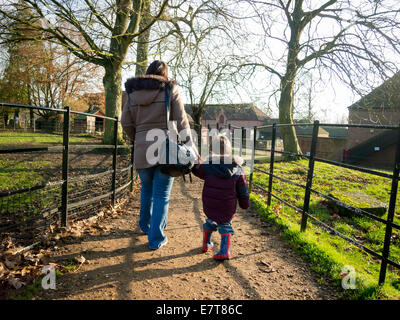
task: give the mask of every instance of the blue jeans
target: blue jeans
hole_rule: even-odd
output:
[[[217,229],[220,234],[229,234],[233,235],[234,233],[234,231],[231,222],[224,223],[222,224],[218,224],[214,221],[208,218],[207,218],[205,223],[203,225],[204,230],[211,231],[217,231]]]
[[[154,167],[143,169],[137,169],[141,182],[140,214],[139,225],[142,231],[148,235],[149,245],[150,249],[158,249],[166,238],[165,234],[163,232],[167,224],[168,216],[169,199],[174,179],[168,175],[161,173],[159,165]]]

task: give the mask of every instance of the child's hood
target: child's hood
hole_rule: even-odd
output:
[[[243,159],[239,157],[234,156],[232,159],[231,163],[224,163],[224,158],[219,156],[214,156],[212,157],[211,157],[206,165],[207,166],[207,170],[211,174],[221,178],[230,178],[237,174],[241,171],[241,167],[239,166],[243,163]]]

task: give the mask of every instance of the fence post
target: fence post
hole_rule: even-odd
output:
[[[116,190],[116,177],[117,161],[117,157],[118,137],[118,117],[115,117],[114,128],[114,145],[113,154],[112,171],[113,169],[112,178],[112,187],[111,204],[113,208],[115,206]]]
[[[398,188],[398,182],[400,166],[400,128],[399,126],[397,135],[398,135],[395,160],[393,172],[393,176],[392,181],[390,199],[387,220],[382,257],[379,279],[379,285],[383,285],[385,281],[389,254],[390,250],[390,245],[392,234],[392,225],[394,217],[395,208]]]
[[[233,151],[234,141],[233,136],[231,132],[231,124],[228,124],[228,138],[229,138],[231,143],[232,149]]]
[[[133,192],[133,188],[134,174],[134,143],[132,143],[131,156],[131,167],[130,171],[131,179],[130,192]]]
[[[253,180],[253,176],[255,160],[255,156],[256,142],[257,126],[254,126],[253,132],[254,132],[253,140],[253,144],[251,162],[250,180],[249,185],[249,193],[251,193],[252,189]]]
[[[197,141],[197,146],[199,154],[201,154],[202,138],[202,131],[203,127],[201,123],[198,128],[200,128],[197,131],[197,136],[198,134]]]
[[[244,131],[244,127],[241,127],[240,145],[239,154],[240,157],[242,157],[243,149],[243,143]]]
[[[276,131],[276,123],[274,123],[272,129],[271,145],[270,158],[270,171],[268,188],[268,192],[267,205],[269,206],[271,205],[271,201],[272,195],[271,197],[272,189],[273,178],[274,158],[275,149]]]
[[[63,182],[62,186],[61,209],[61,227],[67,227],[68,205],[68,171],[69,145],[70,123],[70,108],[67,106],[65,106],[66,112],[64,112],[63,131],[63,144],[62,167],[62,178]]]
[[[301,229],[302,232],[305,231],[307,222],[307,214],[308,216],[310,197],[313,177],[314,165],[314,155],[315,157],[317,143],[319,127],[319,122],[318,120],[314,121],[314,122],[312,138],[310,154],[308,172],[305,193],[303,208],[302,212]]]

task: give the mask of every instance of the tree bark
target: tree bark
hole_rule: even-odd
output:
[[[192,117],[194,124],[194,130],[196,131],[198,139],[198,148],[200,154],[201,152],[201,141],[202,135],[201,137],[202,125],[202,111],[198,108],[194,108],[192,105]]]
[[[145,74],[147,69],[148,63],[148,55],[150,35],[151,28],[148,28],[147,30],[141,33],[138,38],[137,46],[136,67],[135,72],[135,76],[139,76]],[[148,26],[151,20],[150,13],[150,0],[144,0],[143,11],[139,27],[139,31],[141,31]]]
[[[121,78],[122,66],[119,64],[111,64],[105,67],[105,74],[103,78],[103,82],[105,91],[106,116],[114,118],[118,117],[120,120],[122,108],[122,76]],[[105,123],[105,128],[103,140],[103,144],[109,145],[113,144],[114,138],[114,121],[106,120]],[[119,123],[118,132],[118,141],[122,143],[122,128]]]
[[[282,124],[293,124],[293,109],[295,76],[294,74],[292,75],[290,74],[282,78],[281,83],[282,89],[279,104],[279,122]],[[280,128],[281,132],[285,151],[301,154],[301,150],[297,138],[295,128],[294,126],[285,126]]]
[[[302,30],[301,21],[303,14],[301,7],[302,7],[302,1],[300,0],[295,2],[295,7],[292,16],[293,19],[290,24],[291,37],[288,45],[288,49],[287,65],[285,74],[281,79],[281,94],[279,102],[279,120],[281,124],[294,124],[293,119],[293,113],[294,91],[296,77],[298,69],[298,62],[299,46],[301,31]],[[294,126],[285,126],[281,128],[281,132],[285,151],[295,153],[301,154],[301,150],[297,138],[295,128]]]

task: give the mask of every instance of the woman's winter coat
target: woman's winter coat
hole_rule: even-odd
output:
[[[156,75],[146,75],[128,79],[125,86],[128,98],[123,108],[121,119],[121,124],[128,137],[135,142],[135,151],[134,164],[137,169],[142,169],[151,167],[158,163],[158,152],[151,152],[147,153],[148,148],[156,141],[146,141],[146,134],[152,129],[162,129],[166,133],[167,126],[166,121],[165,98],[165,88],[167,84],[170,86],[170,121],[176,121],[175,129],[179,134],[182,130],[186,130],[186,136],[190,138],[190,128],[186,113],[175,81]]]

